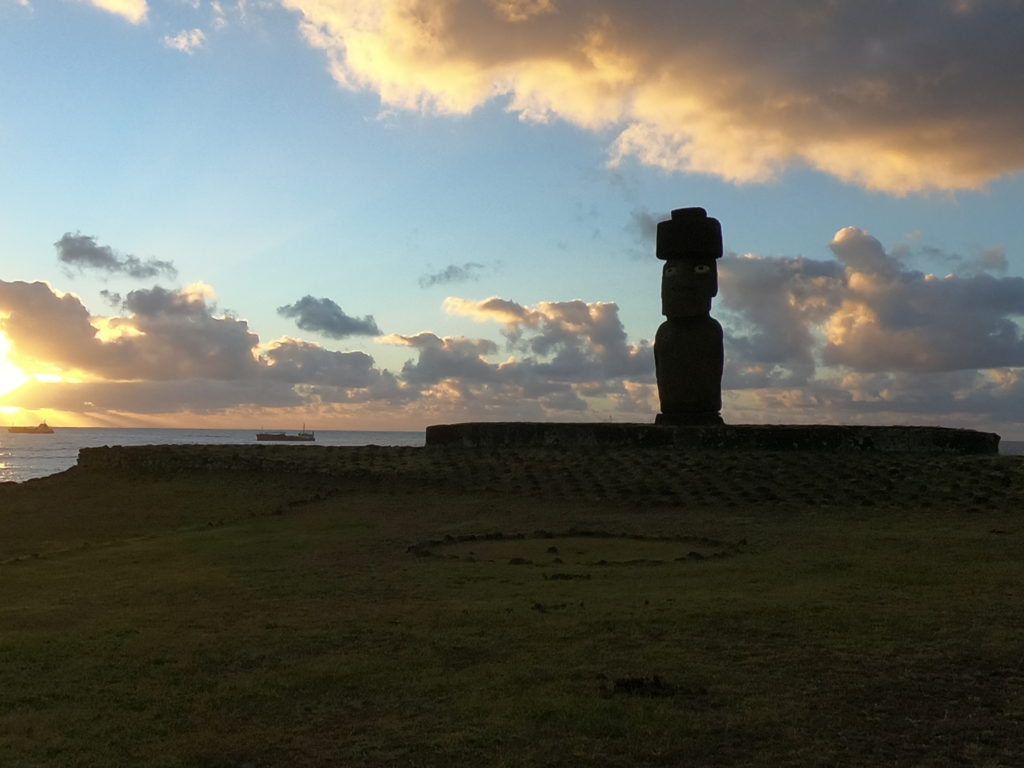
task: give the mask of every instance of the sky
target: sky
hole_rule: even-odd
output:
[[[727,423],[914,424],[977,428],[1024,440],[1024,3],[1020,0],[776,0],[95,0],[0,0],[0,422],[64,425],[416,430],[435,423],[487,420],[652,421],[659,410],[651,345],[661,317],[660,263],[654,256],[654,226],[674,208],[700,206],[722,222],[725,253],[712,313],[725,327],[723,416]]]

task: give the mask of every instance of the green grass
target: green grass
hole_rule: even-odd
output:
[[[0,486],[0,766],[443,766],[1016,766],[1024,764],[1024,532],[1020,517],[1024,462],[1012,457],[831,456],[803,454],[355,449],[301,453],[310,466],[227,472],[202,451],[204,471],[173,473],[78,470],[16,486]]]

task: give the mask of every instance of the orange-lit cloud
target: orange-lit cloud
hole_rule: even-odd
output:
[[[469,300],[456,297],[447,297],[443,305],[446,313],[465,316],[481,322],[488,321],[496,321],[515,326],[520,324],[529,325],[536,325],[540,318],[539,313],[530,310],[514,302],[497,297],[493,297],[483,300]]]
[[[610,162],[631,159],[670,170],[711,174],[740,183],[770,180],[788,166],[806,164],[851,183],[898,194],[931,189],[976,188],[999,176],[1024,171],[1024,145],[1019,138],[1024,111],[1017,75],[1024,63],[1024,17],[1018,2],[910,0],[896,4],[857,0],[810,3],[799,0],[757,4],[735,0],[633,0],[282,0],[298,14],[305,39],[326,54],[331,74],[345,88],[375,91],[387,107],[442,114],[465,114],[496,98],[525,121],[565,120],[582,128],[611,133]]]

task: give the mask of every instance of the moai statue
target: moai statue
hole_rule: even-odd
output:
[[[721,425],[721,384],[724,356],[722,327],[710,315],[711,303],[718,290],[716,261],[723,253],[720,221],[708,217],[704,208],[673,209],[670,220],[658,222],[656,256],[664,261],[661,292],[663,313],[667,318],[657,330],[654,347],[657,379],[661,408],[655,423],[674,425]]]

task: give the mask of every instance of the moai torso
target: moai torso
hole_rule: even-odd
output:
[[[722,329],[718,322],[710,317],[711,301],[717,293],[717,260],[722,254],[721,224],[700,207],[673,210],[671,219],[658,223],[656,256],[664,261],[662,281],[662,312],[667,318],[657,330],[654,348],[658,388],[661,405],[656,424],[694,425],[721,424],[721,382],[724,358]]]

